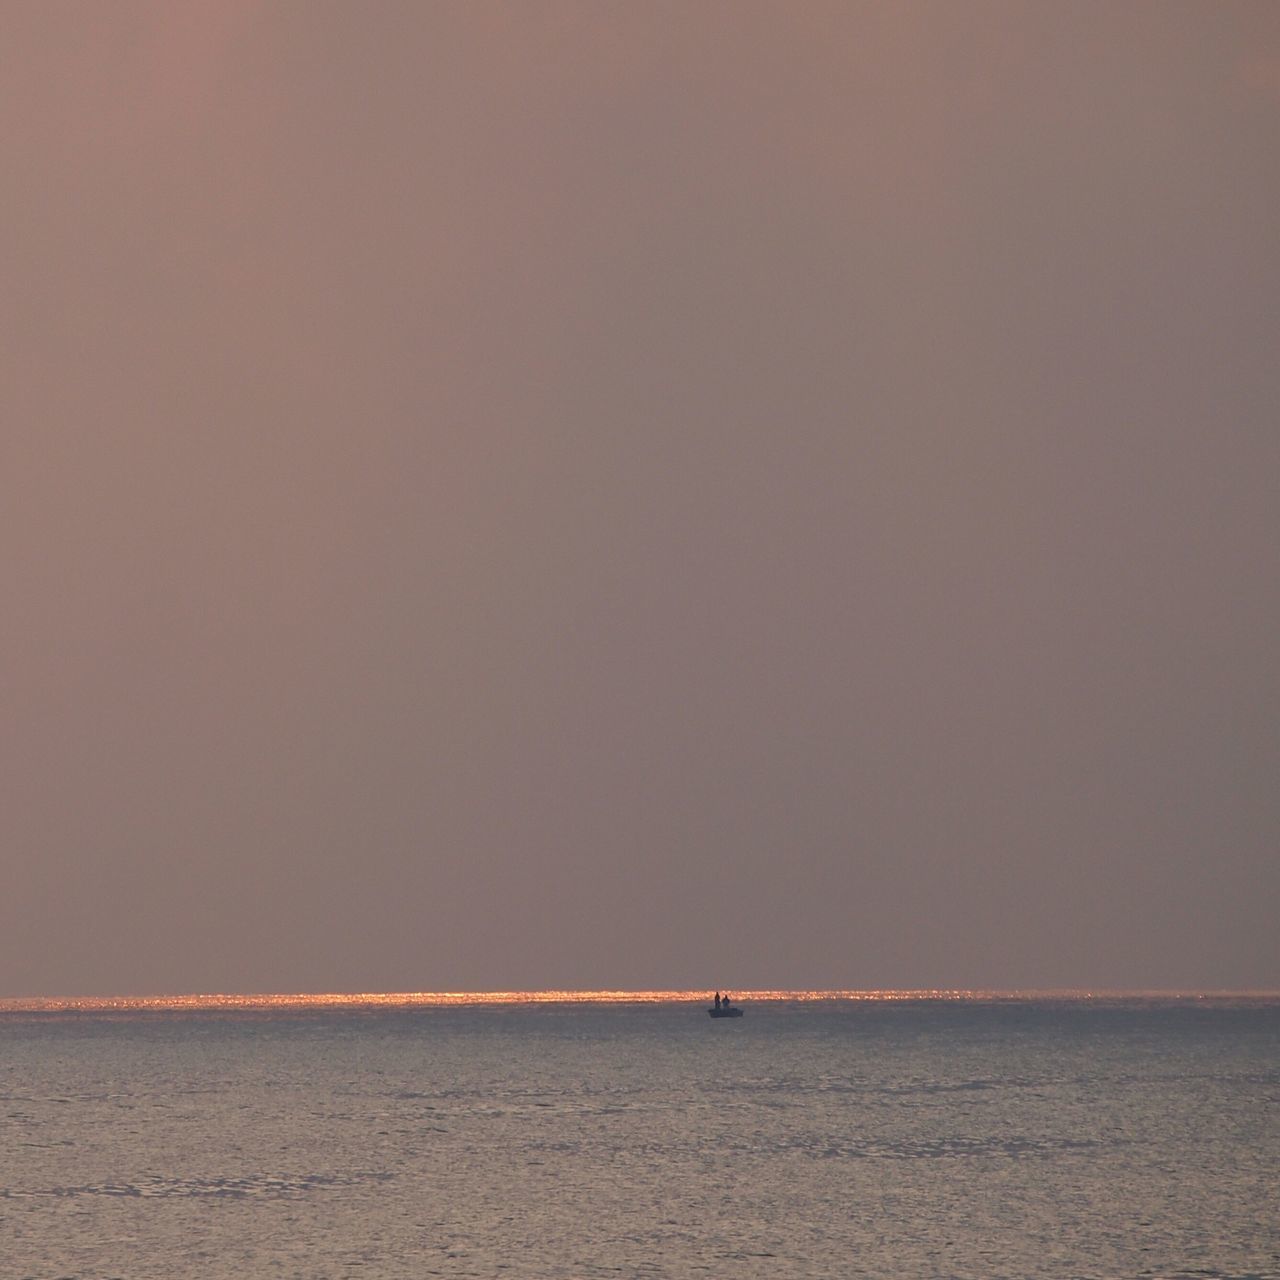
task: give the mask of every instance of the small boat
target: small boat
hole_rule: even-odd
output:
[[[708,1009],[709,1016],[713,1018],[730,1018],[744,1016],[741,1008],[731,1004],[730,998],[726,996],[722,999],[718,991],[715,996],[714,1006]]]

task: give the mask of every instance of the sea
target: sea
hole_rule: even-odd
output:
[[[561,992],[472,995],[233,997],[0,1001],[0,1275],[6,1280],[490,1277],[1069,1277],[1234,1280],[1280,1278],[1280,995],[735,992],[742,1019],[709,1019],[710,992]]]

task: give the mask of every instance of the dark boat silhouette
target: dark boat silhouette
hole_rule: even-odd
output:
[[[708,1009],[709,1016],[713,1018],[734,1018],[743,1016],[743,1009],[731,1003],[728,997],[722,1000],[717,996],[716,1003]]]

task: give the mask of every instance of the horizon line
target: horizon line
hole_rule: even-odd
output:
[[[693,1003],[712,999],[709,989],[557,989],[470,991],[375,992],[181,993],[0,997],[0,1013],[95,1012],[263,1011],[297,1009],[442,1008],[447,1007],[555,1004]],[[1261,988],[893,988],[843,989],[729,989],[737,1001],[759,1003],[880,1002],[964,1002],[1037,1000],[1196,999],[1280,999],[1280,990]]]

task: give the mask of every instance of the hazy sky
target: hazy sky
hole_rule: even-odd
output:
[[[43,3],[7,4],[0,53],[0,673],[0,994],[575,987],[930,986],[1280,987],[1280,4],[1196,3]]]

